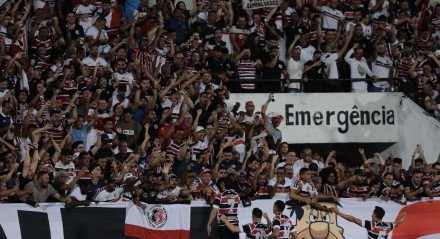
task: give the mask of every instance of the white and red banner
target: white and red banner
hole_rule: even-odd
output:
[[[125,235],[127,236],[145,239],[190,239],[190,224],[191,206],[183,204],[174,204],[170,205],[150,204],[145,210],[137,206],[132,203],[128,203],[126,210],[125,231]]]
[[[250,9],[267,8],[271,8],[279,6],[281,2],[281,0],[243,0],[243,9]]]
[[[130,203],[102,203],[88,207],[66,208],[60,203],[42,203],[38,209],[25,204],[0,204],[0,238],[17,239],[56,239],[60,238],[103,239],[118,239],[126,237],[157,239],[193,239],[208,238],[206,234],[206,225],[210,210],[205,203],[195,202],[190,205],[177,204],[173,205],[150,205],[144,210]],[[407,212],[407,219],[389,235],[387,239],[440,239],[440,197],[433,200],[426,199],[402,205],[390,201],[386,202],[378,199],[370,199],[366,201],[358,199],[341,199],[338,207],[341,212],[351,215],[362,220],[370,220],[375,206],[383,207],[386,213],[382,221],[395,222],[403,212]],[[332,213],[317,212],[305,206],[296,211],[292,214],[291,219],[299,238],[312,239],[311,235],[322,234],[325,229],[326,238],[349,239],[367,239],[367,230]],[[252,206],[244,208],[240,204],[238,212],[239,221],[241,226],[251,222],[252,209],[256,207],[269,214],[270,219],[274,217],[272,212],[274,200],[258,200],[252,202]],[[284,214],[290,216],[292,211],[286,208]],[[190,225],[191,218],[198,219],[194,221],[196,225]],[[328,207],[334,207],[334,204],[323,204]],[[240,234],[241,238],[245,238],[245,234]]]

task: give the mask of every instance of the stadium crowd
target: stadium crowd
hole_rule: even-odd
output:
[[[270,198],[316,204],[319,198],[355,197],[365,199],[375,197],[400,203],[419,198],[440,196],[440,158],[433,164],[426,163],[421,145],[415,151],[409,170],[402,169],[402,159],[392,156],[384,158],[379,154],[369,155],[362,149],[357,149],[364,164],[354,167],[338,159],[337,151],[315,152],[307,148],[294,152],[282,138],[282,133],[278,128],[284,118],[277,112],[267,112],[274,99],[272,93],[258,111],[253,102],[232,102],[229,98],[230,90],[237,88],[250,92],[258,91],[260,79],[279,79],[289,92],[402,91],[435,116],[439,116],[440,90],[437,79],[440,67],[438,46],[440,42],[440,5],[431,6],[429,0],[375,0],[281,1],[279,7],[248,10],[238,1],[105,0],[2,0],[0,15],[0,203],[23,202],[37,207],[39,203],[61,201],[72,207],[98,202],[132,200],[141,207],[146,207],[146,203],[182,203],[198,200],[220,206],[219,197],[233,189],[238,195],[243,206],[251,206],[252,200]],[[339,78],[358,79],[348,85]]]

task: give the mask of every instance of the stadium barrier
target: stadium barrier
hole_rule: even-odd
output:
[[[33,208],[25,204],[0,204],[0,238],[16,239],[21,238],[43,239],[54,238],[108,239],[133,238],[131,233],[127,234],[127,225],[133,222],[133,218],[143,219],[150,229],[159,230],[166,227],[185,228],[190,221],[190,234],[185,233],[173,239],[187,239],[216,238],[215,225],[213,225],[214,234],[210,237],[207,236],[206,225],[211,209],[203,202],[194,202],[190,205],[151,205],[145,210],[129,207],[136,207],[130,202],[120,202],[116,203],[102,203],[88,207],[66,208],[60,203],[42,203],[39,208]],[[362,220],[371,220],[371,215],[375,206],[382,206],[386,212],[384,221],[394,222],[403,212],[407,212],[408,216],[404,223],[395,230],[390,238],[397,239],[422,238],[439,238],[440,232],[438,225],[440,218],[440,199],[432,200],[424,199],[414,202],[410,202],[405,206],[389,201],[388,202],[377,199],[371,199],[364,201],[357,199],[340,199],[340,211],[354,216]],[[291,220],[301,238],[310,238],[317,229],[314,225],[325,225],[325,229],[328,234],[327,238],[366,238],[366,230],[339,217],[332,213],[317,212],[304,205],[301,209],[302,218],[297,218],[295,213],[291,216]],[[240,203],[238,214],[241,226],[251,222],[251,213],[253,208],[257,207],[268,213],[269,217],[273,219],[272,207],[275,200],[258,200],[252,202],[252,206],[244,208]],[[292,212],[287,207],[283,214],[290,216]],[[191,211],[188,217],[183,216],[188,207]],[[326,203],[326,207],[334,207],[334,204]],[[161,238],[170,238],[164,234]],[[244,234],[240,234],[241,238],[244,238]],[[149,239],[154,237],[144,237]]]

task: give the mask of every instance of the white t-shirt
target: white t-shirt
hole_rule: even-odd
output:
[[[75,186],[72,190],[70,194],[67,196],[77,199],[79,201],[83,201],[87,199],[87,194],[82,194],[79,186]]]
[[[351,79],[365,79],[367,75],[372,76],[373,76],[373,74],[368,65],[365,58],[363,56],[360,61],[355,58],[349,57],[353,54],[354,50],[353,48],[345,55],[344,60],[350,65]],[[352,90],[359,90],[366,91],[368,86],[366,82],[364,81],[359,81],[355,82],[352,82]]]
[[[337,66],[336,62],[339,57],[339,54],[337,53],[323,53],[321,58],[323,62],[330,66],[329,77],[327,78],[332,79],[338,79],[339,77],[338,69]]]
[[[377,56],[375,61],[372,62],[372,70],[373,74],[379,78],[389,78],[390,68],[391,70],[392,64],[392,60],[387,56]],[[388,82],[386,81],[379,81],[372,83],[377,87],[388,87],[390,86]]]
[[[291,179],[287,178],[285,178],[285,180],[284,184],[278,184],[273,199],[289,199],[290,197],[290,190],[292,183]],[[273,186],[275,185],[277,181],[276,177],[269,180],[268,186]]]
[[[323,6],[321,10],[323,17],[322,15],[323,20],[322,23],[322,27],[325,29],[332,29],[337,30],[340,21],[344,20],[344,15],[341,11],[337,9],[333,9],[327,6]]]
[[[309,46],[305,48],[300,48],[302,47],[298,46],[299,49],[301,49],[301,54],[300,59],[303,64],[313,59],[313,55],[316,49],[311,45],[309,45]]]
[[[76,6],[74,10],[74,11],[77,15],[86,14],[90,14],[90,16],[86,18],[80,18],[79,20],[79,24],[84,28],[82,29],[87,29],[93,25],[93,17],[91,16],[96,9],[96,6],[92,4],[89,4],[87,7],[81,4],[77,6]]]
[[[309,165],[306,165],[306,164],[303,159],[300,159],[295,162],[293,166],[293,179],[295,179],[299,178],[299,173],[300,169],[306,167],[308,168]],[[314,163],[318,165],[318,170],[322,170],[324,168],[324,164],[321,162],[316,160],[312,160],[312,163]]]
[[[106,67],[107,65],[107,63],[104,58],[100,57],[97,57],[95,61],[92,57],[89,56],[89,57],[84,58],[82,61],[83,64],[88,66],[91,67],[95,67],[98,62],[101,64],[99,65]]]
[[[87,29],[85,34],[87,38],[88,37],[93,37],[91,38],[96,39],[98,36],[99,30],[94,26],[90,26],[92,27],[86,28],[83,29]],[[109,38],[107,34],[106,30],[102,29],[98,39],[101,40],[108,40]]]
[[[291,58],[287,60],[287,70],[291,79],[293,79],[297,80],[302,79],[302,76],[304,68],[304,63],[300,61],[296,61],[292,58]],[[293,82],[289,84],[289,88],[300,89],[300,82]]]
[[[98,189],[93,198],[93,201],[104,202],[117,201],[121,196],[123,192],[124,191],[122,187],[116,187],[116,189],[112,192],[108,192],[105,187],[100,188],[102,189]]]
[[[372,19],[377,19],[382,15],[389,17],[390,13],[388,12],[389,4],[388,0],[384,0],[384,1],[381,7],[375,13],[371,14],[370,14]],[[376,5],[377,1],[378,0],[370,0],[370,1],[368,9],[370,10]]]

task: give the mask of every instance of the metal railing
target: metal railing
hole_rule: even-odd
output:
[[[286,87],[283,82],[284,79],[262,79],[248,80],[232,79],[228,81],[228,85],[233,87],[229,89],[231,93],[241,93],[245,92],[252,93],[281,93],[286,92]],[[346,82],[358,82],[363,81],[369,84],[373,84],[373,79],[369,78],[365,79],[357,79],[341,78],[336,79],[313,79],[308,82],[333,82],[331,83],[339,82],[337,83]],[[247,84],[251,83],[257,85],[256,90],[251,91],[247,90],[241,88],[240,84]],[[288,83],[300,83],[300,89],[302,93],[304,89],[304,81],[301,79],[291,79]],[[378,78],[374,82],[382,81],[386,81],[393,84],[398,79],[388,78]],[[265,87],[257,87],[261,85]],[[396,89],[391,91],[397,91]],[[340,92],[346,92],[345,90]]]

